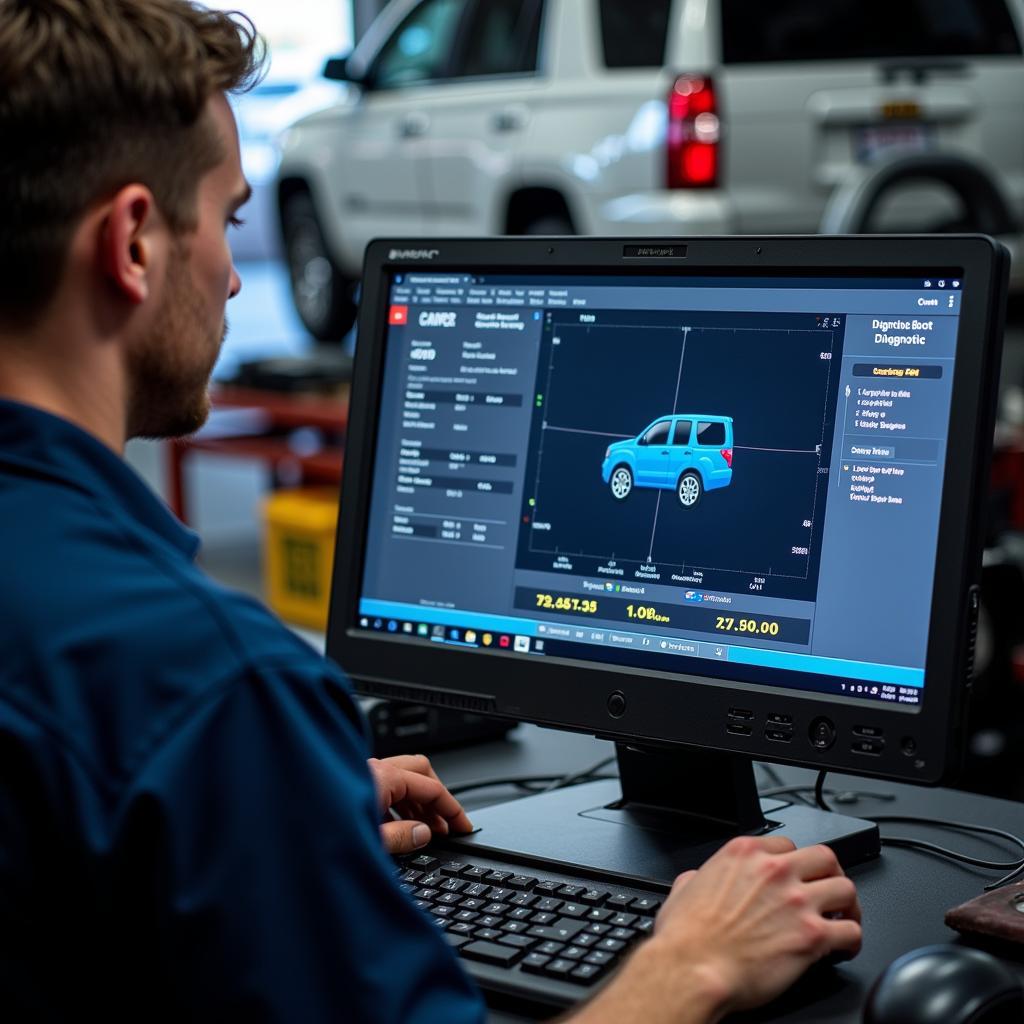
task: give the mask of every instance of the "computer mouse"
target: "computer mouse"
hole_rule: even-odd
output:
[[[907,953],[895,960],[878,978],[869,992],[864,1014],[864,1024],[1011,1024],[1020,1024],[1024,1019],[1024,988],[1010,969],[990,954],[970,947],[948,944],[926,946]]]

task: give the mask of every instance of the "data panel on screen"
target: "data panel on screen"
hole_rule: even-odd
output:
[[[912,708],[921,706],[962,280],[844,275],[793,277],[486,274],[456,270],[392,275],[366,555],[357,628],[406,634],[428,643],[627,665],[700,679],[756,684]]]

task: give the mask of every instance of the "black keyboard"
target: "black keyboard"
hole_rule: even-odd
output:
[[[571,1005],[588,994],[594,985],[607,978],[637,942],[650,934],[665,893],[615,883],[609,884],[547,870],[526,869],[477,855],[451,859],[435,852],[398,858],[400,884],[439,927],[483,990],[531,1003],[559,1007]]]

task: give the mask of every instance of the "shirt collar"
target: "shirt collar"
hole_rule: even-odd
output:
[[[198,535],[184,526],[125,461],[92,435],[64,419],[23,403],[0,399],[0,466],[8,466],[53,480],[91,495],[113,516],[125,518],[157,534],[192,561],[201,545]]]

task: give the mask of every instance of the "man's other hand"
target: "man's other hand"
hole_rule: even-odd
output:
[[[861,913],[854,883],[845,876],[832,849],[820,845],[797,850],[789,839],[768,836],[735,838],[723,847],[698,870],[680,875],[657,918],[654,942],[663,943],[675,961],[700,968],[723,1001],[722,1012],[748,1009],[767,1002],[787,989],[809,966],[831,953],[855,956],[861,948]]]
[[[780,995],[812,964],[830,954],[856,955],[861,945],[861,914],[854,884],[844,875],[833,852],[822,845],[797,850],[789,839],[768,836],[733,838],[699,869],[679,875],[657,918],[653,937],[638,948],[613,982],[569,1020],[583,1024],[609,1024],[631,1014],[648,1024],[709,1024],[732,1012],[756,1007]]]
[[[370,758],[368,764],[376,785],[382,819],[381,834],[385,847],[390,854],[407,853],[426,845],[432,834],[468,833],[474,828],[461,805],[442,783],[434,771],[428,758],[422,755],[399,755],[382,759]]]

